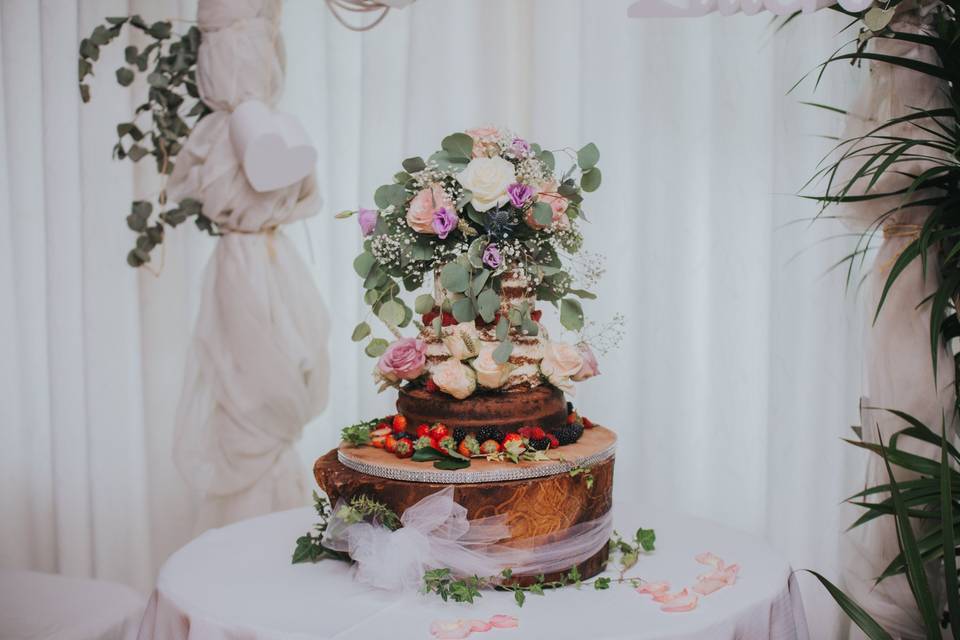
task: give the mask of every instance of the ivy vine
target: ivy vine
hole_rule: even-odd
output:
[[[152,155],[158,174],[164,178],[172,173],[175,159],[193,126],[212,111],[200,98],[196,77],[197,56],[201,39],[201,31],[193,25],[183,35],[174,34],[171,21],[146,22],[138,15],[128,17],[109,17],[80,42],[78,75],[80,96],[85,104],[91,100],[90,85],[85,82],[88,76],[93,76],[95,63],[100,59],[101,48],[111,44],[122,32],[125,26],[138,30],[149,39],[149,43],[141,49],[131,44],[124,49],[124,64],[115,71],[116,82],[124,87],[130,87],[138,74],[145,74],[148,92],[146,101],[137,107],[130,121],[118,123],[116,128],[118,139],[113,148],[113,158],[135,162]],[[168,207],[165,189],[161,189],[155,200],[135,200],[126,219],[128,227],[137,234],[134,248],[127,255],[127,263],[136,268],[150,262],[152,250],[163,242],[165,227],[175,227],[191,218],[198,228],[212,235],[217,235],[216,224],[202,212],[202,203],[189,199]]]

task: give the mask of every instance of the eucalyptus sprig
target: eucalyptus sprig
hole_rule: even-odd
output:
[[[193,126],[212,111],[201,99],[197,88],[196,65],[201,36],[200,30],[193,25],[182,35],[175,34],[170,21],[160,21],[149,24],[138,15],[127,17],[110,17],[81,42],[79,48],[78,74],[80,95],[84,103],[91,101],[90,87],[85,80],[94,74],[95,63],[99,61],[102,48],[112,43],[127,26],[142,33],[150,41],[142,49],[130,44],[124,50],[125,63],[115,71],[116,80],[122,87],[130,87],[137,74],[145,74],[148,87],[147,100],[136,108],[131,121],[118,123],[116,128],[118,139],[113,149],[114,158],[135,162],[152,155],[158,175],[165,177],[172,173],[175,159]],[[174,227],[192,218],[199,229],[213,235],[217,233],[216,226],[202,211],[202,204],[194,200],[185,200],[154,215],[154,203],[149,201],[134,201],[127,219],[128,227],[138,235],[135,246],[127,255],[127,263],[136,268],[150,261],[152,250],[163,242],[165,226]],[[159,210],[167,206],[165,191],[161,190],[155,201]]]

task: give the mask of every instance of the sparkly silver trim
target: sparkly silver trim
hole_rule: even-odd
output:
[[[430,465],[430,470],[414,471],[373,464],[352,458],[342,450],[338,450],[338,460],[347,467],[357,472],[393,480],[441,484],[460,484],[498,482],[539,478],[565,473],[576,466],[590,467],[613,456],[615,452],[615,442],[605,449],[591,455],[563,461],[540,462],[528,467],[520,467],[507,462],[503,463],[505,468],[491,471],[478,471],[462,470],[448,471],[436,470]]]

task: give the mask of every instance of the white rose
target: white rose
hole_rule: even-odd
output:
[[[477,382],[482,386],[491,389],[496,389],[504,385],[515,366],[508,362],[501,364],[497,363],[492,356],[496,346],[489,346],[481,349],[478,356],[473,360],[472,364],[473,368],[476,372]]]
[[[479,349],[479,336],[474,321],[460,323],[452,327],[444,328],[444,333],[443,342],[452,357],[458,360],[463,360],[477,356]]]
[[[540,364],[540,371],[550,384],[567,392],[573,393],[573,386],[571,378],[580,371],[584,363],[583,357],[576,347],[562,342],[548,342],[544,348],[544,356]]]
[[[508,186],[516,181],[514,166],[502,157],[497,156],[492,158],[480,157],[472,159],[464,170],[456,176],[463,187],[471,191],[472,195],[471,203],[477,211],[483,212],[495,207],[501,206],[510,200],[507,190]]]
[[[476,390],[476,377],[474,371],[469,367],[454,359],[450,359],[434,367],[431,373],[432,379],[439,389],[460,400],[467,398]]]

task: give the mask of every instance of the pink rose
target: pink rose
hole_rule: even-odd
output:
[[[583,381],[600,374],[600,372],[596,358],[590,347],[587,343],[580,343],[577,347],[579,352],[583,359],[583,364],[578,372],[572,376],[572,380],[579,382]]]
[[[423,374],[426,363],[426,344],[421,340],[414,338],[401,338],[390,344],[378,362],[377,368],[382,377],[391,382],[397,382],[401,380],[412,380]]]
[[[422,190],[410,201],[406,217],[407,222],[410,227],[419,233],[433,235],[437,233],[433,227],[434,213],[441,208],[445,208],[449,211],[455,211],[454,203],[439,185],[435,184]]]
[[[560,342],[548,342],[544,347],[544,356],[540,364],[540,372],[549,383],[558,388],[569,393],[573,392],[572,378],[583,368],[584,359],[578,349],[571,345]]]
[[[492,157],[498,155],[500,150],[499,144],[499,140],[502,134],[496,127],[489,126],[470,129],[465,132],[472,137],[474,142],[472,156],[473,158],[484,157]]]

